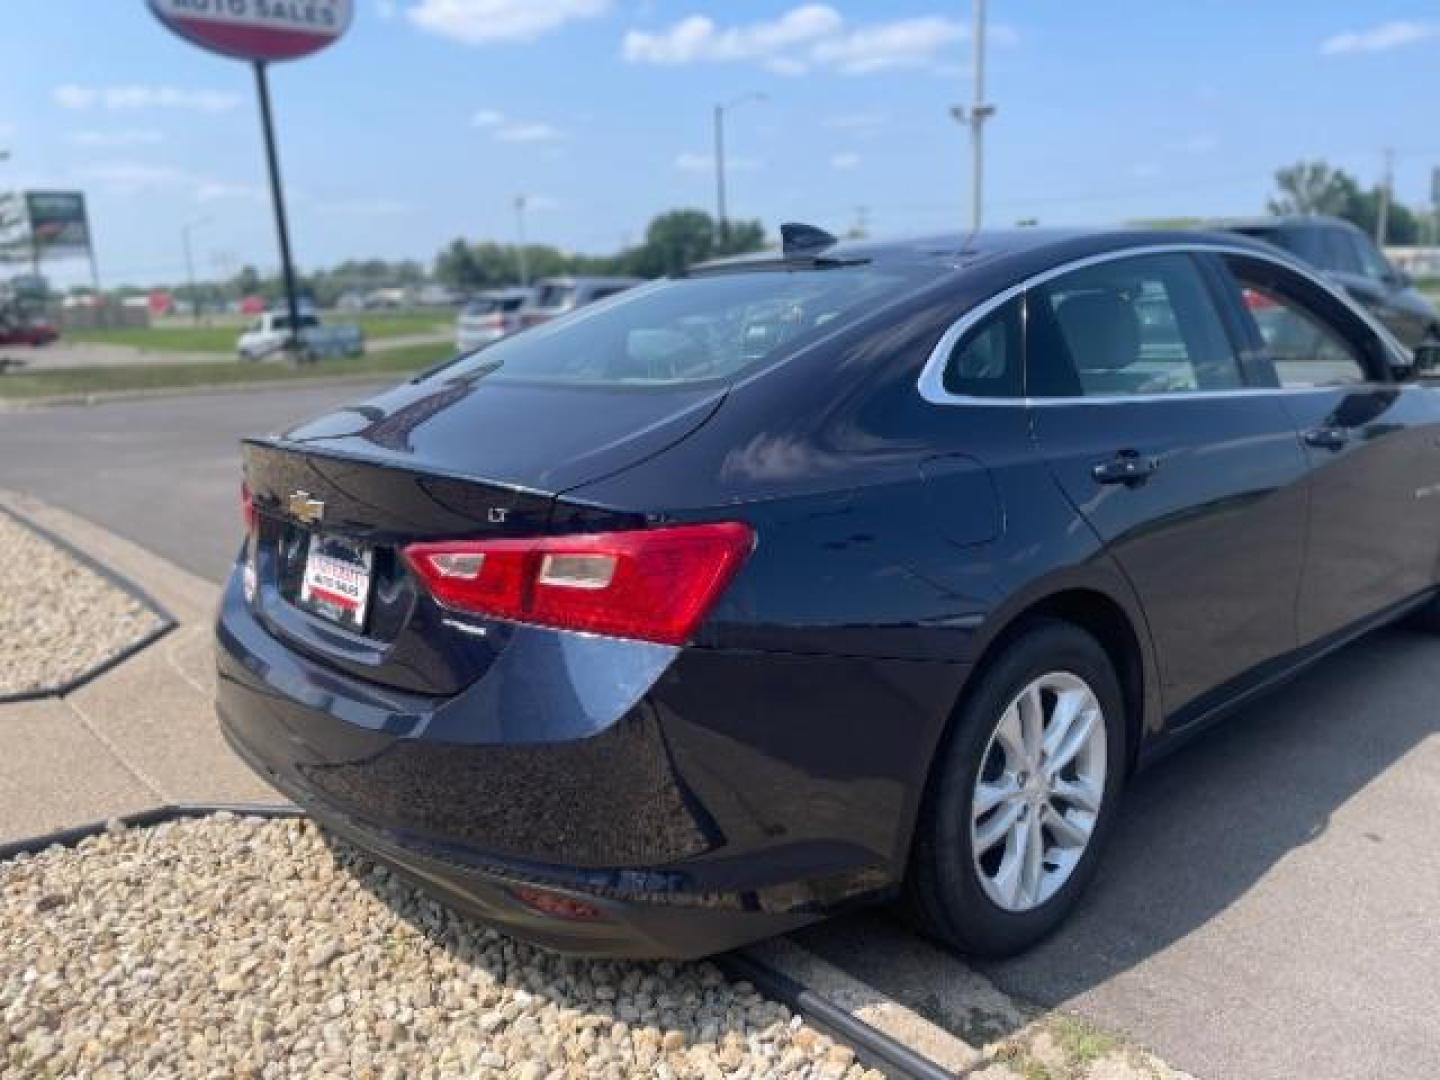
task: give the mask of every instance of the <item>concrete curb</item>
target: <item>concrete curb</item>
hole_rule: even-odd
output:
[[[62,682],[13,693],[0,693],[0,705],[67,695],[117,666],[159,640],[179,625],[174,617],[137,584],[97,561],[73,544],[9,506],[0,502],[0,513],[53,545],[150,610],[160,621],[157,627],[96,665]]]

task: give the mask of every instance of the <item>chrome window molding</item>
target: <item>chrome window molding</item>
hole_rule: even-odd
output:
[[[1385,327],[1381,326],[1369,312],[1306,266],[1284,256],[1241,245],[1210,242],[1159,244],[1117,249],[1075,259],[1047,269],[1003,290],[965,313],[946,331],[930,354],[918,381],[919,394],[929,403],[1032,407],[1128,402],[1191,401],[1218,398],[1333,392],[1337,387],[1250,387],[1227,390],[1210,390],[1109,395],[1079,395],[1048,397],[996,397],[954,394],[945,388],[944,375],[951,353],[963,337],[991,313],[1035,287],[1073,271],[1134,257],[1168,254],[1230,254],[1268,262],[1294,273],[1339,301],[1381,339],[1382,343],[1404,355],[1404,350]],[[1369,382],[1355,385],[1403,388],[1406,384]]]

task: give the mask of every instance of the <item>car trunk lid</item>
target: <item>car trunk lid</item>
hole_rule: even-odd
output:
[[[428,380],[331,413],[280,436],[246,442],[245,476],[258,517],[254,546],[257,615],[272,633],[312,656],[376,683],[438,695],[453,694],[482,675],[508,640],[509,628],[445,611],[422,588],[400,554],[407,544],[423,541],[536,536],[586,528],[586,512],[555,513],[558,496],[572,488],[625,469],[661,451],[693,432],[711,416],[725,395],[719,391],[618,392],[567,387],[449,385]],[[365,553],[363,620],[354,626],[308,604],[306,567],[319,544]]]

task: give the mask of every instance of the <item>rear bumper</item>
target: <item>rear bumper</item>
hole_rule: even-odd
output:
[[[453,906],[545,947],[583,955],[686,958],[704,955],[793,928],[847,905],[887,895],[902,874],[910,829],[933,746],[963,672],[952,665],[658,647],[535,630],[536,640],[512,639],[484,677],[454,698],[433,698],[377,687],[307,657],[275,639],[253,618],[234,579],[226,590],[217,631],[219,675],[217,710],[226,736],[249,765],[329,827]],[[600,914],[584,922],[542,914],[516,896],[517,887],[580,899]]]

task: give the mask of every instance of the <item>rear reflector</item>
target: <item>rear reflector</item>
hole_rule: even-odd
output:
[[[524,539],[423,543],[407,546],[404,557],[438,602],[450,608],[513,621],[670,644],[684,644],[727,585],[753,546],[753,534],[745,523],[723,522],[609,533]]]
[[[550,917],[575,921],[595,921],[603,918],[603,913],[593,905],[566,895],[529,887],[515,887],[511,891],[515,898],[534,911]]]

